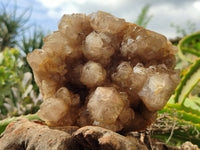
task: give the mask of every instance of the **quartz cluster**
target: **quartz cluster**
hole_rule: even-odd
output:
[[[157,115],[157,111],[162,109],[173,92],[179,81],[179,73],[174,69],[175,63],[175,54],[177,49],[162,35],[148,30],[135,24],[129,23],[122,19],[115,17],[108,13],[100,11],[89,15],[81,14],[64,15],[59,23],[58,30],[44,38],[44,44],[42,49],[37,49],[28,54],[27,59],[33,70],[36,83],[39,87],[44,100],[38,113],[39,117],[45,121],[48,125],[55,126],[63,126],[74,125],[79,126],[94,125],[106,128],[115,131],[143,130],[153,122],[155,121]]]

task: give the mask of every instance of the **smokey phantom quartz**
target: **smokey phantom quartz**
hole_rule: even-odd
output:
[[[38,85],[44,101],[41,106],[38,115],[42,119],[50,126],[63,126],[74,125],[79,126],[94,125],[106,128],[115,131],[126,130],[124,131],[137,130],[142,130],[149,126],[156,118],[157,111],[164,107],[179,81],[179,73],[174,69],[176,48],[162,35],[148,30],[135,24],[125,22],[125,20],[115,17],[108,13],[99,11],[90,15],[80,14],[64,15],[59,23],[58,30],[44,38],[44,44],[42,49],[37,49],[30,53],[27,58],[29,63],[33,70],[36,83]]]

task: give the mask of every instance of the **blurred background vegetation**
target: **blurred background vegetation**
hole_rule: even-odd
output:
[[[35,49],[42,47],[43,43],[43,39],[49,32],[36,25],[27,25],[28,22],[31,15],[31,10],[26,9],[21,13],[16,13],[18,9],[16,6],[13,10],[8,10],[5,5],[0,4],[0,74],[0,120],[9,117],[13,116],[17,116],[36,113],[37,112],[42,101],[42,98],[39,92],[39,90],[34,80],[32,71],[30,67],[27,62],[26,58],[27,54]],[[157,126],[153,126],[156,130],[158,126],[164,123],[169,130],[162,136],[156,136],[157,135],[162,133],[156,131],[154,136],[161,139],[166,142],[170,143],[169,141],[172,139],[171,145],[176,145],[181,143],[180,140],[173,139],[171,134],[172,129],[174,125],[173,120],[174,112],[182,111],[184,114],[179,112],[183,117],[177,121],[180,128],[183,124],[180,120],[184,120],[187,121],[187,117],[192,120],[190,115],[186,115],[186,118],[184,118],[186,106],[182,107],[184,103],[174,102],[170,101],[174,107],[179,108],[179,110],[177,109],[170,110],[170,105],[169,105],[159,113],[161,117],[164,113],[167,113],[169,118],[163,120],[161,119],[157,121]],[[177,55],[177,64],[176,68],[181,69],[181,76],[183,79],[185,75],[189,69],[188,69],[195,61],[199,56],[188,52],[187,48],[192,49],[192,46],[198,54],[200,53],[200,39],[199,34],[193,39],[189,40],[181,45],[187,47],[185,51],[180,48],[182,55]],[[198,82],[195,87],[191,90],[189,94],[189,98],[187,96],[187,105],[191,105],[189,112],[195,114],[195,111],[200,114],[200,86]],[[196,31],[195,24],[189,21],[186,21],[187,28],[183,28],[175,23],[171,23],[171,27],[176,29],[176,30],[180,37],[174,37],[171,41],[175,46],[187,35],[189,35]],[[146,27],[151,20],[153,15],[149,14],[149,8],[152,7],[148,4],[143,7],[143,8],[135,21],[135,23],[141,26]],[[189,128],[190,132],[194,130],[200,132],[200,128],[196,123],[192,129]],[[200,137],[198,134],[197,138],[193,138],[193,142],[199,141]],[[182,142],[189,139],[184,139],[184,133],[181,137]],[[195,99],[196,103],[195,104],[190,102],[190,99]],[[188,58],[193,61],[187,61],[187,57]],[[195,119],[200,120],[200,118],[192,118]],[[167,119],[169,123],[165,124]],[[184,55],[186,57],[180,57]],[[177,134],[183,134],[178,132]]]
[[[9,116],[16,116],[28,114],[37,112],[42,101],[42,97],[39,93],[39,89],[34,80],[32,70],[28,64],[26,58],[27,54],[35,49],[42,47],[43,43],[43,39],[46,35],[47,31],[36,25],[27,25],[29,21],[31,14],[31,10],[26,9],[22,13],[18,13],[17,5],[11,10],[6,6],[0,3],[0,66],[0,120],[5,118]]]

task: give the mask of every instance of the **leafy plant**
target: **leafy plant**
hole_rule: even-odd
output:
[[[169,102],[164,109],[159,112],[161,117],[159,122],[157,122],[157,125],[161,125],[162,127],[158,129],[158,127],[154,126],[154,130],[153,137],[156,137],[172,145],[179,145],[185,141],[189,141],[200,146],[199,140],[200,142],[200,96],[199,98],[200,91],[194,95],[188,96],[191,92],[198,84],[200,80],[200,57],[199,53],[200,49],[200,41],[198,40],[200,36],[200,31],[184,38],[179,42],[178,47],[179,51],[179,55],[183,61],[187,61],[190,63],[194,62],[189,68],[183,75],[181,81],[176,90],[174,95],[171,98]]]
[[[0,122],[0,136],[1,134],[5,129],[8,124],[13,121],[15,121],[21,118],[26,118],[30,120],[40,120],[40,119],[37,114],[29,114],[29,115],[17,117],[14,117],[10,118],[10,117],[5,119],[1,121]]]
[[[29,72],[23,73],[22,68],[24,64],[19,54],[19,51],[15,49],[7,49],[0,53],[0,107],[0,119],[4,118],[8,116],[16,116],[24,114],[34,113],[39,109],[39,105],[42,101],[41,96],[36,93],[33,89],[33,85],[31,84],[32,78],[32,74]]]
[[[27,36],[23,35],[22,42],[20,46],[20,48],[24,53],[26,55],[31,52],[35,49],[39,49],[42,48],[43,44],[43,38],[45,37],[45,33],[43,29],[38,26],[34,26],[33,32]]]
[[[16,86],[20,79],[21,75],[17,73],[18,71],[19,68],[20,70],[22,63],[21,65],[19,61],[18,63],[19,52],[17,50],[13,49],[10,50],[6,49],[5,50],[5,51],[1,53],[0,54],[0,94],[1,92],[0,99],[0,110],[2,115],[6,115],[8,112],[6,108],[5,109],[4,104],[6,101],[6,97],[8,97],[8,94],[11,99],[13,99],[12,96],[13,96],[11,91],[11,87],[12,87]],[[15,101],[12,102],[15,103]],[[16,65],[17,64],[19,65]]]
[[[134,22],[138,25],[141,26],[146,27],[149,22],[153,16],[152,15],[148,16],[148,13],[150,6],[149,4],[146,4],[143,8],[141,13],[139,15],[136,21]]]
[[[200,32],[197,32],[192,34],[188,36],[186,36],[181,40],[180,41],[178,45],[178,54],[180,58],[184,61],[189,61],[187,62],[192,63],[194,62],[193,60],[199,57],[200,57],[200,40],[199,42],[200,36]]]
[[[16,4],[12,7],[7,7],[9,6],[9,2],[8,1],[6,5],[1,4],[0,21],[0,51],[2,51],[7,47],[12,48],[17,46],[21,49],[19,54],[23,63],[22,67],[20,69],[21,72],[31,72],[33,77],[32,69],[30,67],[26,59],[27,54],[35,49],[38,49],[42,47],[43,43],[43,39],[45,35],[45,34],[44,30],[43,30],[37,26],[28,26],[26,25],[30,17],[31,13],[30,8],[29,10],[27,9],[19,13],[19,9]],[[34,92],[35,90],[38,94],[39,93],[39,89],[34,80],[31,80],[33,86]],[[23,32],[27,29],[31,30],[30,31],[29,34]]]
[[[33,74],[32,69],[29,65],[27,61],[27,60],[26,56],[35,49],[41,49],[43,44],[43,39],[45,36],[45,32],[42,30],[43,29],[37,26],[35,26],[33,31],[27,36],[23,35],[22,41],[20,45],[19,46],[21,50],[22,53],[23,51],[22,57],[24,64],[25,64],[23,68],[23,72],[31,72],[32,74],[32,78],[34,77]],[[39,93],[39,89],[36,83],[35,84],[35,80],[32,80],[33,89],[38,93]]]
[[[9,2],[5,5],[1,4],[0,7],[1,8],[0,15],[0,51],[2,51],[7,47],[11,48],[15,48],[17,46],[19,47],[22,54],[21,56],[25,56],[24,59],[28,53],[34,50],[34,49],[41,48],[43,44],[43,39],[45,35],[45,31],[39,27],[35,25],[30,25],[28,26],[27,24],[31,15],[31,10],[28,8],[23,11],[20,14],[17,4],[16,4],[12,7],[7,7],[9,6]],[[30,34],[25,34],[24,30],[25,32],[28,28],[30,32]]]
[[[16,4],[12,10],[8,10],[7,7],[8,9],[9,2],[6,6],[1,3],[0,10],[1,8],[0,15],[0,51],[2,51],[6,48],[4,47],[15,47],[19,42],[16,37],[18,36],[18,38],[20,34],[23,34],[27,27],[25,26],[29,19],[31,14],[29,10],[28,9],[20,13],[17,11],[17,7]]]
[[[185,27],[186,28],[179,26],[181,25],[177,25],[173,23],[171,23],[171,27],[175,28],[177,33],[180,34],[181,37],[183,37],[187,35],[189,35],[195,32],[196,30],[196,28],[195,23],[194,23],[189,20],[188,20],[184,23]]]

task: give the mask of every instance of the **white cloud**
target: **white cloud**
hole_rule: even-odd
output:
[[[62,6],[62,4],[67,0],[37,0],[37,1],[47,8],[50,9],[58,8],[58,7]]]
[[[124,3],[126,3],[126,0],[87,0],[89,4],[90,3],[93,3],[97,5],[107,6],[114,7],[119,7]]]
[[[44,6],[47,8],[52,9],[60,7],[63,8],[67,6],[68,5],[73,4],[78,5],[82,5],[88,3],[86,4],[90,4],[98,6],[106,6],[115,7],[119,7],[123,4],[126,3],[126,0],[36,0],[39,2]]]
[[[199,11],[200,11],[200,1],[197,1],[193,3],[193,7]]]
[[[60,13],[57,11],[53,10],[49,10],[47,13],[49,17],[50,15],[52,18],[56,18],[60,17]]]
[[[108,8],[110,8],[110,12],[111,11],[119,9],[122,5],[126,3],[127,0],[36,0],[40,3],[46,8],[48,9],[48,13],[47,13],[50,17],[55,18],[56,16],[60,16],[64,14],[65,13],[69,14],[70,13],[85,13],[87,12],[82,12],[82,10],[92,10],[94,9],[95,11],[104,9],[104,8],[109,10]]]
[[[60,15],[66,14],[79,13],[80,13],[80,9],[75,5],[71,4],[67,5],[65,6],[67,7],[62,8],[60,12]]]
[[[168,37],[173,37],[176,33],[175,29],[170,26],[171,23],[175,23],[177,25],[183,26],[189,20],[197,24],[197,28],[200,25],[198,21],[199,20],[200,2],[193,0],[189,1],[185,0],[180,3],[179,0],[175,0],[171,1],[162,0],[158,1],[154,0],[147,1],[143,0],[35,0],[38,2],[47,10],[47,14],[42,15],[48,15],[49,18],[56,20],[60,19],[63,14],[80,13],[84,13],[88,14],[94,12],[98,10],[102,10],[110,13],[118,17],[124,18],[130,22],[134,22],[141,11],[143,6],[147,3],[151,4],[149,14],[153,14],[153,18],[148,25],[147,28],[165,35]]]
[[[198,30],[198,26],[200,25],[198,20],[200,16],[196,8],[195,10],[193,6],[197,7],[194,4],[194,2],[190,2],[180,6],[177,6],[171,3],[166,3],[162,5],[155,5],[157,6],[152,5],[149,12],[151,14],[153,14],[153,18],[152,19],[148,25],[148,28],[155,31],[165,35],[169,38],[173,38],[176,37],[177,33],[176,28],[172,27],[171,24],[173,23],[175,25],[179,26],[187,31],[189,27],[187,23],[189,20],[191,23],[195,23]]]
[[[64,14],[80,13],[81,13],[79,8],[72,4],[70,4],[68,5],[64,8],[56,9],[49,9],[47,13],[48,16],[55,19],[61,18],[63,15]]]
[[[75,0],[77,4],[82,4],[86,3],[87,0]]]

